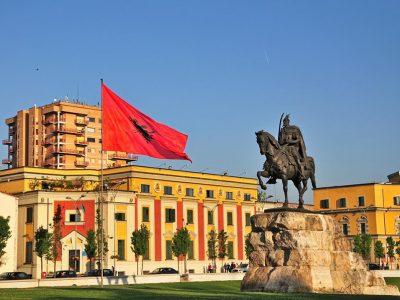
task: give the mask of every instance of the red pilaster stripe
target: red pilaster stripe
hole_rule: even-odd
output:
[[[204,208],[203,203],[198,203],[198,245],[199,249],[198,250],[199,256],[199,260],[205,260],[205,237],[204,218]]]
[[[243,260],[243,234],[242,210],[242,206],[238,204],[237,205],[237,232],[238,254],[238,258],[239,260]]]
[[[218,232],[224,229],[224,208],[222,202],[218,207]]]
[[[183,227],[183,202],[181,201],[177,201],[177,228],[179,229]]]
[[[161,261],[162,259],[162,247],[161,224],[162,220],[161,219],[161,201],[158,199],[154,199],[154,236],[155,240],[154,244],[155,246],[155,261]]]

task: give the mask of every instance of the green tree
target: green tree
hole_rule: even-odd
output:
[[[400,259],[400,240],[396,242],[396,250],[395,248],[396,253]],[[399,269],[399,264],[397,264],[397,269]]]
[[[190,246],[190,234],[186,227],[182,227],[184,228],[177,229],[172,239],[172,251],[177,258],[178,262],[178,273],[179,271],[179,259],[182,255],[183,256],[184,260],[184,273],[187,273],[187,256]]]
[[[250,242],[250,233],[245,236],[245,254],[248,261],[250,258],[251,253],[255,250],[254,249]]]
[[[104,261],[107,256],[108,250],[109,252],[107,239],[103,226],[103,220],[101,217],[100,208],[96,208],[96,223],[97,227],[96,230],[97,250],[99,262],[99,269],[101,269],[100,259],[104,262]],[[103,247],[100,246],[102,245]]]
[[[48,260],[52,259],[51,251],[52,239],[52,234],[47,231],[49,230],[42,227],[44,226],[40,226],[35,232],[35,249],[36,255],[40,258],[41,264],[41,274],[43,271],[43,258],[47,259]]]
[[[2,258],[6,252],[4,250],[7,244],[8,239],[11,237],[11,232],[9,224],[10,217],[5,218],[1,216],[0,217],[0,267],[2,264]]]
[[[370,235],[366,234],[360,234],[354,237],[354,247],[353,251],[360,254],[364,259],[365,260],[369,260],[371,251],[371,246],[372,240]]]
[[[213,229],[209,232],[208,236],[207,245],[207,251],[208,259],[211,260],[214,268],[216,267],[217,249],[217,236],[218,236],[215,230]]]
[[[134,254],[135,254],[135,258],[137,263],[137,274],[139,274],[138,266],[139,264],[139,258],[142,257],[141,275],[142,273],[143,275],[143,259],[144,255],[148,252],[148,248],[150,235],[150,232],[145,224],[141,224],[140,230],[136,230],[132,232],[131,241],[131,249]]]
[[[53,232],[52,237],[51,254],[53,261],[54,275],[55,277],[57,259],[62,255],[61,242],[62,235],[61,231],[62,221],[61,207],[58,203],[56,211],[53,217]]]
[[[89,260],[89,271],[92,271],[92,262],[95,258],[97,254],[96,231],[92,230],[92,229],[87,232],[87,237],[85,246],[85,250],[87,257]]]
[[[381,263],[381,259],[385,257],[384,249],[383,246],[382,242],[378,240],[378,242],[377,240],[374,247],[375,257],[378,258],[379,262],[380,263]]]
[[[222,229],[218,234],[218,238],[217,236],[218,242],[218,251],[217,255],[220,260],[222,261],[221,266],[224,264],[224,260],[227,255],[228,255],[227,250],[227,242],[228,236],[226,232]]]
[[[395,243],[392,237],[388,237],[386,238],[387,248],[387,255],[389,256],[390,260],[390,267],[392,270],[392,266],[393,260],[395,256],[394,247],[395,249]]]

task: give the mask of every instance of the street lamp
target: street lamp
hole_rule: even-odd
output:
[[[83,194],[77,199],[73,199],[72,197],[68,196],[65,198],[69,200],[74,200],[75,204],[76,217],[75,218],[75,230],[74,247],[74,270],[76,273],[77,269],[77,222],[78,222],[77,218],[78,214],[80,217],[79,207],[77,206],[77,202],[83,198],[87,194]],[[79,221],[81,221],[81,219],[79,216]]]

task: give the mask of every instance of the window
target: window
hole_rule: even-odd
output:
[[[29,242],[26,242],[25,255],[25,263],[27,264],[31,264],[32,262],[32,250],[33,250],[32,246],[32,242],[31,241],[27,241]]]
[[[233,200],[233,192],[226,192],[226,199],[229,200]]]
[[[88,118],[89,122],[95,122],[95,118],[91,117]]]
[[[207,223],[208,225],[212,225],[214,224],[213,211],[209,210],[208,211],[208,215],[207,213],[208,219],[208,223]]]
[[[342,208],[346,207],[346,198],[340,198],[339,201],[338,205],[341,209]]]
[[[348,224],[347,223],[343,223],[342,226],[342,231],[344,235],[348,235]]]
[[[166,240],[166,260],[172,260],[172,241],[170,240]]]
[[[126,219],[125,213],[115,213],[115,220],[118,221],[125,221]]]
[[[71,214],[69,214],[69,222],[80,222],[81,219],[79,214],[75,213]]]
[[[244,201],[251,201],[251,195],[247,193],[245,193],[244,196]]]
[[[87,139],[88,142],[93,142],[94,143],[95,142],[95,138],[89,137]]]
[[[171,223],[175,222],[175,209],[171,209],[167,208],[166,210],[165,208],[165,222],[167,223]]]
[[[250,213],[245,213],[245,226],[250,226],[251,224],[251,220],[250,222],[251,217]]]
[[[95,133],[95,128],[87,127],[86,129],[88,133]]]
[[[320,201],[320,205],[321,209],[328,209],[329,207],[329,200],[327,199],[322,200]]]
[[[214,191],[212,190],[206,190],[206,198],[214,198]]]
[[[187,210],[187,222],[185,223],[189,224],[193,224],[194,223],[193,220],[193,210]]]
[[[143,256],[144,261],[145,260],[149,260],[150,258],[150,249],[149,240],[147,240],[146,242],[147,248],[146,246],[146,250]]]
[[[118,260],[125,260],[125,240],[118,240]]]
[[[364,196],[359,196],[358,199],[358,206],[365,206],[365,200]]]
[[[32,223],[33,219],[33,207],[27,207],[26,216],[26,223]]]
[[[194,189],[192,188],[186,188],[186,196],[190,197],[194,197]]]
[[[395,205],[399,206],[400,204],[400,196],[394,196],[394,205]]]
[[[227,249],[228,259],[234,259],[234,246],[233,241],[228,241],[227,244]]]
[[[149,222],[149,207],[142,207],[142,222]]]
[[[150,193],[150,185],[145,184],[141,184],[141,193]]]
[[[193,260],[194,258],[194,241],[191,240],[189,244],[188,257],[188,259]]]
[[[232,212],[227,212],[227,225],[233,225],[233,216]]]
[[[360,230],[361,234],[365,234],[366,232],[366,223],[360,223]]]
[[[172,195],[172,186],[164,186],[164,195]]]

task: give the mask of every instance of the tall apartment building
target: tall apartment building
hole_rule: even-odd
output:
[[[27,166],[34,167],[42,167],[58,169],[67,169],[82,168],[99,169],[101,165],[101,107],[63,101],[57,101],[40,107],[33,107],[27,110],[18,111],[16,116],[6,119],[8,127],[8,139],[3,140],[3,145],[8,145],[8,158],[2,160],[2,164],[7,164],[9,169]],[[131,161],[137,160],[137,156],[121,152],[106,152],[104,156],[104,168],[124,166]]]

